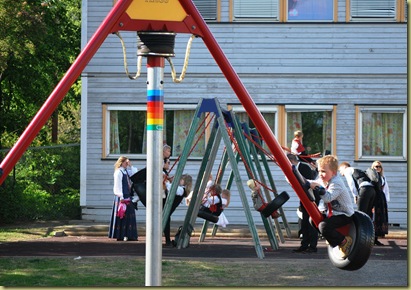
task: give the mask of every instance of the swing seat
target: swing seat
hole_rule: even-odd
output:
[[[213,223],[217,223],[219,218],[219,217],[211,213],[204,211],[201,210],[199,211],[197,216],[201,218],[211,222]]]
[[[139,199],[144,206],[146,207],[146,184],[145,182],[143,183],[133,183],[133,186],[134,190],[139,198]]]
[[[264,217],[268,218],[270,216],[277,210],[286,202],[288,201],[290,197],[286,191],[284,191],[280,194],[274,199],[266,205],[266,206],[261,212],[264,216]],[[273,215],[276,216],[278,215]]]
[[[146,168],[143,168],[131,176],[130,175],[130,180],[134,183],[142,183],[146,182],[147,177],[147,173]]]

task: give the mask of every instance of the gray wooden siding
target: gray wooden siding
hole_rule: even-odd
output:
[[[337,104],[337,154],[340,160],[362,168],[370,166],[371,162],[354,162],[355,138],[355,104],[387,104],[407,105],[407,79],[406,71],[407,59],[406,24],[388,23],[312,23],[308,24],[250,23],[210,23],[209,27],[243,82],[256,104]],[[102,160],[102,103],[146,103],[146,68],[144,59],[141,77],[135,81],[129,80],[124,73],[123,56],[120,42],[116,36],[110,35],[88,65],[82,76],[88,79],[86,111],[87,121],[87,139],[81,142],[87,142],[87,170],[84,191],[80,194],[85,195],[84,219],[109,222],[113,196],[113,159]],[[165,103],[186,103],[197,104],[201,98],[217,98],[224,109],[227,104],[240,104],[237,98],[201,39],[196,39],[193,43],[188,69],[184,82],[180,84],[171,83],[170,67],[166,61],[164,95]],[[391,223],[407,226],[407,164],[403,162],[393,162],[383,161],[391,192],[391,201],[389,205],[389,218]],[[277,166],[271,165],[278,192],[286,190],[292,198],[283,206],[288,222],[297,222],[296,210],[299,200],[285,180],[284,176]],[[112,0],[98,1],[88,1],[87,38],[90,38],[110,9]],[[232,200],[225,212],[229,221],[234,224],[246,224],[246,220],[235,183],[232,189]],[[129,69],[132,74],[136,67],[136,33],[121,32],[126,42]],[[176,57],[172,59],[178,75],[181,71],[189,34],[178,34],[176,41]],[[195,180],[200,161],[189,160],[184,171],[193,175]],[[183,221],[187,206],[181,205],[173,215],[172,220]],[[145,222],[145,210],[141,205],[137,215],[138,222]],[[261,224],[260,214],[253,210],[250,198],[249,203],[256,223]],[[132,160],[139,169],[145,167],[145,160]],[[342,13],[344,1],[339,1],[339,19],[344,20]],[[228,7],[223,3],[223,21],[227,21]],[[243,168],[244,186],[247,179]]]

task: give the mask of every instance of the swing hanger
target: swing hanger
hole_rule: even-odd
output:
[[[185,76],[187,70],[192,41],[196,36],[191,34],[187,44],[183,67],[180,75],[177,79],[175,68],[171,58],[175,56],[174,51],[174,45],[176,33],[170,32],[153,32],[137,32],[137,45],[138,49],[137,54],[138,57],[137,62],[137,71],[134,76],[129,73],[127,61],[126,48],[125,44],[120,32],[114,32],[119,38],[122,46],[124,66],[126,74],[131,80],[135,80],[141,75],[142,57],[145,56],[161,56],[166,58],[170,65],[172,79],[174,83],[181,83]]]

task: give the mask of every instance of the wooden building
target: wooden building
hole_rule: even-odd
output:
[[[365,169],[375,160],[381,160],[389,184],[391,198],[388,204],[390,224],[407,227],[407,17],[405,0],[253,0],[193,0],[222,49],[270,126],[282,146],[289,147],[295,129],[303,129],[305,145],[311,147],[310,153],[329,153],[337,155],[340,161],[348,161],[353,166]],[[125,44],[127,60],[125,62],[120,38],[113,34],[107,38],[82,74],[81,201],[83,219],[109,223],[113,196],[113,166],[119,155],[126,155],[140,169],[145,167],[145,116],[147,98],[145,58],[142,64],[140,77],[133,81],[125,74],[125,64],[131,75],[137,71],[137,32],[120,32]],[[247,117],[238,99],[202,40],[198,37],[192,41],[186,74],[182,83],[172,83],[170,64],[166,62],[164,81],[165,139],[173,148],[171,163],[178,158],[184,145],[184,133],[189,127],[198,103],[202,98],[217,98],[222,108],[234,110],[241,120],[247,121]],[[84,46],[109,12],[113,5],[112,0],[83,0],[82,15],[82,42]],[[288,222],[297,222],[298,198],[286,181],[282,172],[275,164],[270,163],[278,192],[285,190],[292,196],[283,208]],[[225,213],[231,224],[247,224],[241,201],[233,185],[231,202]],[[177,75],[183,70],[187,45],[191,35],[176,34],[175,57],[171,58]],[[184,171],[195,179],[207,139],[206,133],[186,163]],[[187,207],[182,204],[172,216],[172,221],[183,221]],[[138,223],[145,223],[145,208],[140,204],[137,214]],[[255,223],[261,224],[259,213],[253,210]],[[246,171],[242,167],[245,185],[247,180]],[[213,172],[217,171],[218,161]]]

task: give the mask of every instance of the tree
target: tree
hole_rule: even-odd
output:
[[[1,149],[11,147],[16,141],[66,72],[80,51],[81,27],[81,0],[0,0],[0,160],[2,160]],[[63,146],[51,148],[50,143],[57,143],[57,131],[63,137],[60,142],[79,143],[79,131],[80,81],[76,81],[51,119],[52,130],[47,125],[42,129],[33,142],[33,146],[43,146],[37,150],[28,150],[16,167],[13,173],[16,182],[12,181],[6,186],[4,182],[0,188],[0,202],[3,206],[0,212],[0,218],[3,222],[30,219],[45,218],[78,217],[80,212],[79,199],[79,146]],[[59,126],[60,119],[63,126]]]
[[[80,51],[80,32],[81,24],[80,19],[81,13],[80,0],[48,0],[44,1],[34,0],[0,0],[0,148],[11,147],[27,126]],[[59,108],[64,118],[70,119],[73,115],[65,108],[64,104],[68,102],[78,106],[80,102],[79,90],[71,89]],[[45,128],[37,135],[36,143],[43,145],[51,142],[51,129]],[[57,126],[59,122],[53,122],[53,126]],[[54,120],[58,120],[57,113]]]

